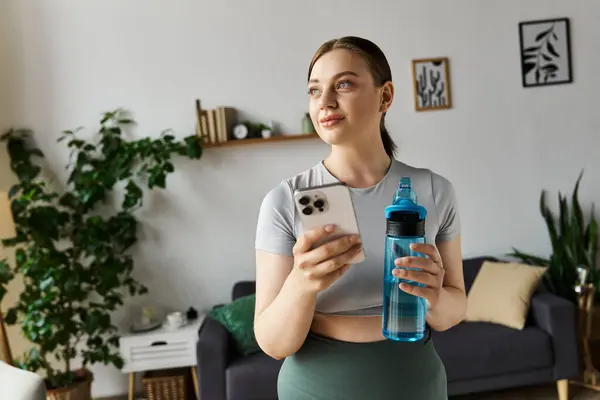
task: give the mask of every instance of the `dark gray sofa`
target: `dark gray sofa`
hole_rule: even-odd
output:
[[[447,331],[432,333],[433,341],[447,371],[449,396],[559,381],[578,377],[581,371],[576,328],[576,305],[540,289],[533,297],[526,327],[521,331],[490,323],[463,322]],[[282,361],[274,360],[262,352],[241,358],[236,352],[231,336],[217,321],[207,318],[200,330],[197,346],[200,398],[215,400],[259,400],[277,399],[276,386],[277,377]],[[489,257],[481,257],[463,260],[466,289],[469,290],[483,262],[496,259]],[[241,281],[233,286],[232,299],[255,292],[254,281]]]

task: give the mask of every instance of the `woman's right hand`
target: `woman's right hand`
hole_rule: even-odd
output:
[[[313,293],[322,292],[342,276],[350,266],[349,262],[361,251],[362,245],[358,235],[345,235],[313,248],[315,243],[335,233],[335,228],[332,224],[303,233],[299,238],[293,248],[294,262],[293,273],[299,278],[298,280],[303,289]]]

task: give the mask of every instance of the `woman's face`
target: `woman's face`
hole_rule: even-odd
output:
[[[375,134],[379,135],[379,126],[382,114],[391,103],[390,88],[391,83],[379,88],[375,87],[374,80],[367,64],[360,56],[351,51],[340,49],[336,49],[321,56],[313,67],[308,84],[309,104],[309,112],[316,130],[322,139],[329,144],[342,144],[375,139],[368,136]]]

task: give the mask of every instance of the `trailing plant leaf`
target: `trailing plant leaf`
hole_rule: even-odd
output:
[[[0,304],[7,292],[6,286],[12,281],[14,275],[10,266],[6,259],[0,261]]]
[[[137,243],[138,221],[133,213],[143,205],[144,186],[150,189],[166,187],[168,175],[175,171],[173,158],[182,156],[198,160],[201,156],[201,142],[195,134],[178,141],[173,134],[164,133],[157,139],[145,138],[129,141],[124,138],[124,128],[135,122],[123,110],[118,109],[102,115],[96,141],[78,137],[82,128],[62,132],[58,140],[72,151],[67,167],[68,173],[65,191],[54,191],[40,178],[41,168],[35,161],[44,154],[32,145],[31,132],[26,130],[9,130],[1,138],[6,144],[10,158],[10,165],[19,181],[10,189],[11,208],[16,227],[17,236],[3,241],[3,245],[16,247],[14,267],[5,260],[0,263],[0,300],[6,291],[5,286],[17,272],[24,277],[24,287],[16,305],[4,313],[7,324],[20,324],[23,335],[35,345],[17,364],[23,368],[35,371],[44,369],[49,387],[56,388],[71,384],[76,377],[69,362],[78,355],[84,367],[96,363],[110,364],[120,368],[123,362],[118,353],[118,333],[110,314],[124,304],[123,292],[132,296],[146,294],[147,288],[132,277],[134,262],[129,250]],[[123,200],[111,211],[105,211],[121,181],[125,189]],[[49,359],[59,359],[63,365],[59,368],[50,364]]]
[[[583,171],[581,171],[577,179],[571,198],[570,206],[566,197],[558,193],[558,215],[554,215],[546,203],[546,191],[542,191],[539,202],[541,214],[545,221],[552,249],[552,253],[548,259],[528,254],[514,248],[510,255],[528,264],[542,265],[549,267],[543,281],[551,292],[575,302],[576,298],[575,287],[578,283],[578,267],[588,268],[588,282],[598,284],[600,276],[597,268],[598,226],[594,213],[594,205],[587,223],[578,198]]]

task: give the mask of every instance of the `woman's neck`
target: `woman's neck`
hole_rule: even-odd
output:
[[[339,145],[333,146],[330,154],[323,162],[325,166],[334,177],[351,187],[358,188],[365,188],[375,185],[382,180],[387,173],[391,163],[391,159],[386,153],[382,143],[370,146],[365,143],[361,146],[351,145]]]

